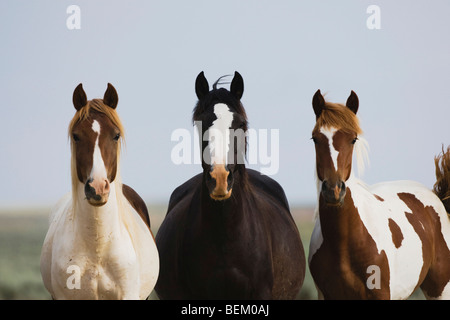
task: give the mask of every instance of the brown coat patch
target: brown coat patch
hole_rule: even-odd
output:
[[[395,221],[390,218],[389,218],[388,222],[390,230],[392,235],[392,239],[394,244],[396,248],[399,248],[401,245],[404,238],[400,228]]]
[[[420,277],[419,283],[423,291],[430,297],[440,297],[445,286],[450,280],[450,252],[447,247],[445,240],[441,232],[441,223],[438,213],[430,206],[425,206],[413,194],[407,193],[398,193],[399,198],[411,209],[412,213],[405,213],[407,218],[422,241],[422,248],[424,263]]]
[[[122,191],[125,197],[140,216],[149,229],[151,228],[150,220],[146,204],[136,191],[127,185],[123,184],[122,185]]]
[[[390,299],[390,293],[389,283],[390,279],[389,267],[386,255],[383,250],[379,255],[375,242],[368,232],[361,219],[351,197],[351,191],[349,188],[342,206],[327,206],[320,195],[319,204],[320,220],[323,238],[323,243],[312,257],[310,264],[310,270],[316,284],[322,293],[325,299]],[[370,274],[367,273],[367,268],[373,264],[379,267],[381,272],[380,279],[381,289],[369,289],[366,283]]]

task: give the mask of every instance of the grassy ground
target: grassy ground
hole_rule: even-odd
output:
[[[0,299],[51,299],[42,282],[39,265],[41,248],[48,228],[48,209],[0,211]],[[313,229],[312,208],[294,208],[292,212],[300,231],[305,251],[306,258],[308,256],[309,240]],[[303,286],[297,299],[317,299],[317,293],[308,268]],[[166,208],[162,206],[157,207],[149,207],[153,231],[155,235],[159,226],[164,218]],[[419,299],[424,296],[420,293],[416,293],[412,298]]]
[[[41,248],[47,229],[47,218],[42,211],[33,214],[27,211],[16,211],[12,212],[4,212],[0,214],[0,299],[46,299],[50,298],[42,283],[39,264]]]

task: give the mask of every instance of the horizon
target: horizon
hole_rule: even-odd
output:
[[[0,3],[3,72],[0,81],[3,95],[1,125],[4,133],[0,142],[1,158],[0,207],[54,205],[70,188],[70,149],[66,130],[74,114],[72,92],[81,82],[89,100],[102,97],[108,83],[114,84],[119,96],[118,112],[125,127],[127,141],[121,157],[121,170],[123,181],[137,191],[147,203],[168,203],[170,195],[175,188],[202,170],[199,164],[178,164],[171,158],[178,141],[171,139],[177,130],[191,134],[191,160],[195,155],[195,140],[191,117],[196,101],[195,78],[202,70],[210,84],[224,75],[239,71],[244,81],[243,104],[257,139],[248,146],[256,151],[256,160],[248,168],[259,170],[269,166],[264,161],[273,161],[273,178],[282,186],[291,206],[316,204],[315,149],[310,139],[315,120],[311,99],[318,89],[327,94],[327,102],[344,103],[352,90],[358,95],[360,103],[358,114],[369,148],[369,163],[361,179],[369,185],[384,181],[401,180],[417,181],[432,189],[435,179],[434,157],[450,144],[448,124],[450,93],[450,43],[444,40],[450,32],[450,21],[446,15],[450,10],[450,2],[403,1],[348,1],[342,4],[331,1],[242,2],[235,0],[224,3],[195,1],[173,3],[145,1],[126,2],[101,0],[93,2],[80,0],[74,3],[46,1],[28,3],[7,0]],[[270,142],[278,141],[278,151]]]

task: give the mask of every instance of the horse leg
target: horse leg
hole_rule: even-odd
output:
[[[421,288],[423,293],[427,300],[450,300],[450,281],[449,281],[439,296],[432,296],[428,295],[426,291],[422,288]]]
[[[427,299],[450,299],[450,253],[447,249],[437,254],[440,255],[439,259],[436,259],[430,267],[426,276],[424,280],[420,286],[424,294]],[[446,251],[446,253],[442,253]]]

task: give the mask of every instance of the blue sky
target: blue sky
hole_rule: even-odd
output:
[[[319,88],[331,102],[345,102],[352,89],[358,94],[360,102],[358,114],[370,148],[370,163],[362,180],[370,184],[399,179],[416,180],[431,188],[435,180],[433,157],[440,152],[442,144],[450,145],[450,43],[447,38],[450,33],[450,1],[440,1],[325,1],[19,1],[5,0],[0,3],[1,72],[0,77],[2,137],[0,141],[0,207],[51,205],[70,189],[70,155],[67,127],[75,111],[71,101],[74,88],[82,82],[89,99],[102,97],[108,82],[114,85],[119,95],[118,111],[126,128],[126,147],[123,151],[121,163],[123,181],[131,186],[148,202],[166,204],[173,189],[201,170],[201,165],[175,165],[171,160],[171,151],[176,143],[170,140],[172,132],[182,127],[192,131],[191,114],[196,101],[194,82],[198,73],[203,70],[211,85],[220,76],[238,71],[244,78],[245,89],[242,101],[249,117],[250,126],[255,129],[279,129],[280,165],[278,173],[273,176],[284,188],[291,205],[314,204],[316,197],[314,177],[315,150],[310,139],[315,118],[311,105],[312,94]],[[66,25],[68,5],[79,5],[81,12],[81,30],[69,30]],[[369,30],[366,25],[369,15],[366,10],[372,3],[380,7],[381,30]]]

